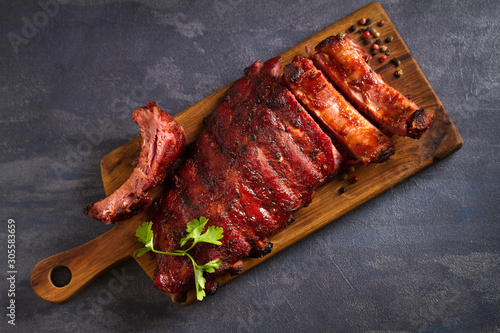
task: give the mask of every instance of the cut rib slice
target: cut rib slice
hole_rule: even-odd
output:
[[[140,126],[142,139],[141,150],[137,165],[128,179],[124,184],[108,197],[86,207],[84,213],[109,224],[129,218],[143,211],[151,199],[149,195],[150,191],[163,181],[169,168],[174,164],[179,155],[183,152],[185,144],[185,135],[181,126],[166,112],[158,108],[155,102],[149,102],[146,106],[135,110],[131,119]]]
[[[332,36],[319,43],[315,48],[317,53],[311,56],[316,64],[334,83],[364,115],[374,122],[382,131],[388,135],[396,134],[417,139],[431,126],[434,116],[427,113],[413,102],[396,90],[385,83],[379,75],[367,64],[363,55],[359,53],[357,44],[348,36],[340,40],[337,36]]]
[[[394,144],[389,138],[367,120],[337,91],[320,70],[315,67],[310,59],[296,56],[291,63],[285,66],[283,77],[285,83],[299,101],[304,105],[307,110],[313,114],[330,130],[336,141],[346,148],[354,158],[354,162],[362,162],[366,165],[370,163],[386,161],[394,152]]]

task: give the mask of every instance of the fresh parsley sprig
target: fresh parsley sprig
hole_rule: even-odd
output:
[[[206,280],[203,276],[203,272],[212,273],[221,265],[220,259],[213,260],[203,265],[198,265],[193,258],[188,252],[198,243],[203,242],[218,245],[222,244],[219,240],[223,238],[223,229],[220,227],[210,226],[204,233],[203,230],[208,220],[204,216],[199,219],[194,219],[186,225],[187,236],[181,239],[180,246],[184,246],[191,239],[192,243],[187,249],[183,250],[178,249],[173,252],[158,251],[153,248],[153,239],[152,222],[145,222],[137,228],[135,234],[139,242],[143,243],[145,247],[139,249],[134,252],[134,256],[139,257],[150,251],[160,254],[179,256],[187,256],[191,261],[193,265],[196,290],[197,300],[201,301],[206,296],[205,289]]]

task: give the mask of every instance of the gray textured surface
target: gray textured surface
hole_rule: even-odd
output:
[[[16,220],[17,250],[16,330],[20,332],[73,331],[286,332],[297,331],[380,332],[500,332],[500,200],[499,182],[500,64],[499,57],[500,3],[496,1],[380,1],[463,136],[465,146],[453,155],[423,171],[222,288],[216,296],[186,308],[175,305],[157,289],[132,259],[100,277],[73,300],[62,305],[45,302],[32,293],[28,277],[38,261],[91,240],[109,228],[82,215],[82,206],[103,196],[99,165],[102,156],[139,134],[129,115],[135,107],[154,99],[173,115],[241,76],[242,70],[256,59],[266,59],[278,54],[368,3],[364,1],[261,1],[254,3],[243,1],[78,1],[60,5],[52,16],[43,16],[37,1],[2,1],[0,15],[0,109],[1,249],[1,332],[7,327],[6,240],[8,218]],[[7,36],[11,32],[22,36],[23,19],[38,19],[39,28],[19,46],[16,53]]]

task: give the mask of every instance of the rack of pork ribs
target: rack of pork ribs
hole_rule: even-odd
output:
[[[222,263],[215,273],[205,275],[207,280],[206,289],[209,294],[217,291],[216,277],[228,272],[236,274],[242,271],[244,257],[262,257],[273,249],[268,237],[293,221],[293,212],[310,203],[317,188],[337,173],[341,163],[361,163],[365,165],[387,161],[394,153],[394,144],[390,137],[394,135],[406,136],[417,139],[432,125],[433,117],[399,92],[387,85],[367,63],[369,55],[348,36],[341,38],[333,35],[317,45],[314,53],[308,48],[309,58],[296,56],[291,63],[282,68],[277,57],[264,62],[257,61],[245,70],[244,75],[228,89],[221,104],[203,120],[204,128],[196,141],[188,146],[183,162],[169,174],[165,173],[183,150],[185,142],[183,130],[168,115],[151,103],[137,111],[149,115],[141,125],[143,140],[140,162],[127,182],[103,202],[89,206],[86,212],[109,223],[141,212],[149,200],[146,192],[165,179],[166,192],[157,200],[153,225],[155,250],[172,252],[180,248],[179,242],[185,235],[186,223],[201,216],[208,218],[207,228],[212,225],[223,228],[222,245],[198,244],[191,253],[199,265],[218,258]],[[194,271],[188,257],[156,254],[157,266],[153,282],[158,289],[168,292],[179,303],[185,301],[187,292],[194,287]]]

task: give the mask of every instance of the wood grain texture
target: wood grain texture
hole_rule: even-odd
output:
[[[387,44],[392,51],[387,61],[381,63],[377,55],[369,63],[382,77],[387,83],[406,95],[427,111],[435,115],[434,123],[428,132],[424,134],[420,140],[398,137],[394,137],[396,153],[387,163],[358,166],[351,176],[357,176],[360,180],[354,184],[349,180],[342,180],[338,177],[319,188],[311,204],[295,213],[296,221],[269,238],[274,243],[273,252],[261,259],[248,258],[244,260],[244,272],[270,258],[295,243],[433,163],[458,150],[463,144],[461,137],[443,106],[386,13],[378,3],[371,3],[295,46],[281,55],[283,65],[289,63],[295,55],[307,56],[304,48],[309,44],[315,45],[329,36],[345,31],[361,17],[369,17],[375,22],[371,25],[380,32],[382,40],[392,35],[395,41]],[[32,275],[32,287],[39,296],[49,301],[58,302],[66,301],[83,288],[101,273],[114,264],[131,257],[134,250],[140,246],[133,233],[139,224],[152,219],[152,210],[150,206],[146,212],[129,220],[120,222],[110,231],[96,239],[79,247],[46,259],[36,266]],[[132,163],[139,153],[140,136],[106,155],[101,162],[102,177],[106,195],[110,194],[128,178],[133,170]],[[228,85],[175,116],[176,120],[183,126],[186,134],[187,142],[192,142],[202,130],[202,119],[206,116],[221,102]],[[71,282],[65,287],[57,288],[50,281],[50,272],[54,267],[63,265],[69,267],[73,275]],[[152,278],[157,265],[153,256],[145,255],[136,260],[148,275]],[[403,77],[397,78],[394,74],[396,67],[388,60],[395,56],[403,62],[399,68],[404,72]],[[236,277],[225,275],[217,279],[221,285]],[[163,190],[161,186],[152,192],[152,197],[157,198]],[[195,300],[194,292],[188,295],[187,305]],[[357,32],[352,34],[356,41],[361,42],[361,35]],[[387,23],[382,27],[378,27],[376,23],[383,19]],[[347,193],[339,194],[340,187],[347,187]]]

